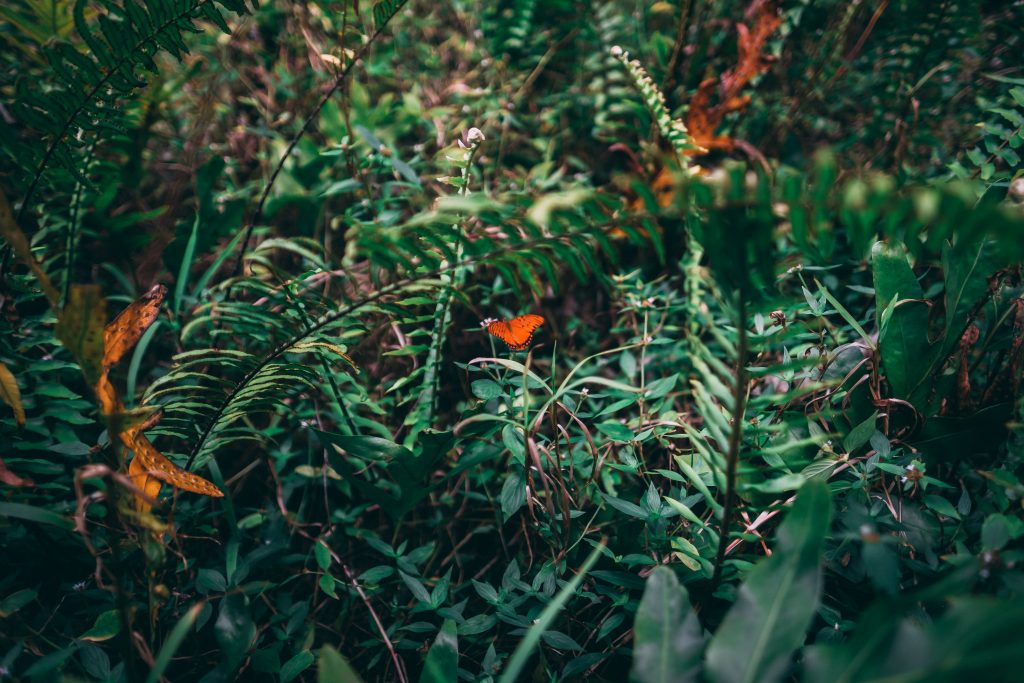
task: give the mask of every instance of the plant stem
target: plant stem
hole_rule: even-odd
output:
[[[747,398],[747,386],[748,382],[745,365],[748,348],[746,321],[746,300],[741,292],[738,296],[738,337],[736,366],[735,370],[736,376],[733,398],[732,429],[730,434],[726,468],[726,489],[718,548],[714,565],[714,573],[711,584],[716,587],[721,578],[726,548],[728,544],[729,528],[734,512],[736,475],[742,441],[742,435]]]

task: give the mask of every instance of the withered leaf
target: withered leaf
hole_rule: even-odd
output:
[[[31,479],[18,476],[8,468],[2,459],[0,459],[0,481],[11,486],[31,486],[35,484]]]
[[[749,96],[740,95],[740,91],[754,78],[767,70],[771,58],[765,54],[768,39],[782,23],[776,0],[754,0],[745,12],[750,25],[737,24],[737,63],[735,67],[726,71],[718,78],[709,78],[701,82],[691,100],[686,122],[686,127],[696,144],[709,150],[731,150],[736,144],[732,138],[714,134],[726,115],[744,108],[749,104]],[[712,104],[712,96],[718,92],[717,104]]]
[[[0,400],[12,408],[17,425],[20,427],[25,424],[25,413],[21,402],[20,391],[15,377],[3,363],[0,363]]]
[[[15,221],[9,202],[4,194],[0,191],[0,234],[12,248],[15,254],[33,273],[38,281],[43,292],[53,309],[56,310],[61,296],[33,254],[28,239]]]
[[[223,492],[211,482],[188,471],[176,465],[154,447],[144,435],[136,434],[132,442],[131,448],[135,453],[135,459],[140,461],[141,469],[151,476],[181,489],[200,494],[215,497],[223,497]]]
[[[106,327],[104,333],[104,351],[103,366],[106,371],[115,365],[135,346],[145,331],[157,318],[167,290],[164,285],[158,283],[142,296],[127,307],[110,323]]]
[[[94,385],[99,379],[103,371],[104,343],[104,329],[106,317],[106,302],[98,285],[89,285],[77,284],[72,286],[56,327],[56,335],[71,352],[80,366],[87,381]]]
[[[149,475],[143,463],[143,459],[138,457],[134,457],[129,464],[128,474],[134,485],[152,498],[157,498],[162,487],[162,483],[157,479]],[[143,513],[149,512],[152,506],[146,499],[136,494],[134,501],[136,510]]]
[[[137,488],[153,499],[157,497],[164,483],[192,492],[217,497],[224,495],[214,484],[176,465],[158,451],[142,433],[159,419],[161,412],[158,407],[144,407],[127,410],[109,378],[109,370],[135,346],[145,331],[156,319],[167,290],[163,285],[156,285],[120,313],[103,331],[102,363],[94,387],[101,411],[107,418],[108,431],[112,437],[135,453],[128,467],[128,474]],[[141,513],[148,513],[153,505],[141,495],[135,494],[135,508]]]

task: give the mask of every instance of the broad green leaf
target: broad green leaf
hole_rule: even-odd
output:
[[[117,635],[121,629],[120,619],[118,610],[110,610],[102,613],[97,617],[93,626],[78,638],[93,642],[100,642],[108,640]]]
[[[428,653],[420,679],[420,683],[445,683],[457,681],[458,676],[458,642],[456,622],[452,619],[446,619],[436,637]]]
[[[224,674],[232,677],[256,639],[257,630],[250,611],[247,598],[241,594],[229,594],[223,598],[214,627],[216,639],[221,649],[222,655],[220,667]]]
[[[319,540],[314,546],[314,553],[318,566],[323,570],[328,570],[331,563],[331,557],[330,552],[323,540]]]
[[[207,603],[200,602],[191,606],[188,610],[178,621],[167,637],[162,646],[152,668],[146,678],[146,683],[158,683],[161,679],[172,658],[186,638],[195,623],[200,612]]]
[[[635,436],[634,431],[627,426],[617,422],[609,421],[597,424],[597,430],[614,441],[619,442],[628,442],[633,440]]]
[[[520,473],[516,472],[509,475],[504,482],[500,495],[500,500],[503,518],[507,520],[526,503],[527,494],[525,481]]]
[[[916,614],[901,619],[901,612],[915,612],[916,603],[902,598],[895,605],[880,601],[862,617],[849,640],[843,643],[812,646],[806,653],[803,679],[804,683],[859,683],[863,682],[918,683],[958,683],[962,681],[1012,681],[1018,678],[1020,659],[1019,635],[1024,627],[1024,610],[1019,601],[996,600],[991,598],[963,597],[956,601],[944,615],[933,623],[922,624]]]
[[[408,449],[390,440],[374,436],[330,434],[323,433],[322,436],[329,437],[329,441],[354,456],[375,461],[389,462],[397,458],[407,457],[412,458],[412,453]]]
[[[685,683],[698,680],[704,643],[702,628],[690,604],[688,594],[669,567],[659,565],[648,578],[634,624],[634,645],[631,679],[640,683]]]
[[[471,388],[474,396],[482,400],[489,400],[500,396],[502,392],[500,385],[492,380],[486,379],[472,381]]]
[[[0,517],[12,517],[38,523],[52,525],[69,531],[73,529],[73,522],[69,519],[49,510],[21,503],[0,502]]]
[[[736,601],[707,648],[707,674],[712,683],[767,683],[779,680],[788,668],[793,652],[802,645],[817,608],[821,587],[821,552],[830,523],[831,505],[828,484],[818,480],[809,480],[802,487],[778,531],[777,544],[771,557],[760,562],[749,574],[739,590]]]
[[[429,593],[423,583],[416,578],[400,570],[399,574],[401,578],[413,594],[416,599],[427,605],[431,605],[431,598]]]
[[[318,683],[363,683],[363,681],[343,656],[330,646],[323,646],[318,653],[318,664],[317,679]]]
[[[960,519],[960,515],[951,502],[941,496],[932,494],[928,494],[923,497],[923,501],[928,508],[940,514],[953,519]]]
[[[878,242],[872,250],[872,269],[876,300],[876,310],[879,315],[895,300],[896,304],[888,323],[883,326],[879,320],[880,335],[878,344],[885,376],[896,398],[911,401],[920,411],[927,396],[911,396],[911,392],[924,379],[931,367],[930,359],[933,352],[928,342],[928,306],[922,301],[924,294],[908,262],[904,251]]]
[[[1004,515],[996,513],[988,516],[983,523],[981,535],[982,547],[986,550],[1000,550],[1010,541],[1010,531],[1007,519]]]

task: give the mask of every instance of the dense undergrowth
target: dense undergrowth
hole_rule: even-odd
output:
[[[1024,2],[677,0],[669,2],[244,2],[240,0],[16,0],[0,7],[0,307],[0,680],[69,681],[904,681],[1017,681],[1023,612],[1024,353]],[[510,350],[484,327],[529,312],[545,319],[524,351]]]

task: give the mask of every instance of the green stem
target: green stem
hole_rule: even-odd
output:
[[[747,398],[747,374],[745,368],[748,346],[746,326],[746,300],[742,293],[738,295],[738,337],[736,367],[736,381],[734,387],[732,421],[726,467],[726,488],[721,531],[714,565],[713,586],[720,582],[724,561],[725,552],[729,539],[729,528],[734,513],[736,477],[740,453]]]

